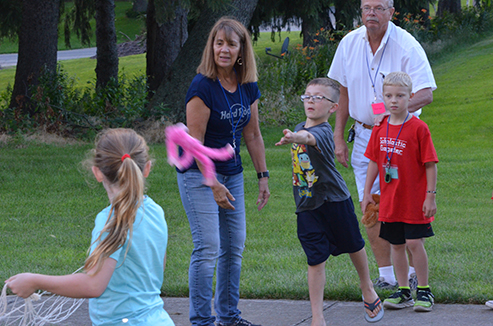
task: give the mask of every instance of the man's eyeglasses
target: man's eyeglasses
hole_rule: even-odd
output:
[[[365,6],[361,8],[361,9],[364,14],[368,14],[372,11],[376,14],[381,14],[385,11],[393,7],[389,7],[385,8],[381,6],[380,6],[373,8],[369,6]]]
[[[320,102],[324,99],[325,99],[333,103],[335,103],[334,101],[324,96],[314,95],[301,95],[300,98],[302,102],[307,102],[311,100],[316,103],[319,102]]]

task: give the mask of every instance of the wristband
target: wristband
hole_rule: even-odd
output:
[[[269,178],[269,172],[268,170],[264,172],[258,172],[257,175],[258,179],[264,178],[265,177]]]
[[[434,194],[438,193],[437,192],[436,190],[431,191],[429,190],[428,189],[427,193]]]

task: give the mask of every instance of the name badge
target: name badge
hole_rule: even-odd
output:
[[[379,102],[381,103],[375,103],[371,104],[373,112],[376,115],[385,113],[386,109],[385,110],[385,106],[383,102]]]
[[[397,168],[385,168],[385,175],[384,179],[386,183],[390,183],[392,179],[398,179],[398,173]]]

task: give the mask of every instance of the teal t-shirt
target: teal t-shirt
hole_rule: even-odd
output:
[[[128,239],[124,245],[109,257],[117,261],[116,267],[107,287],[101,296],[89,300],[89,312],[92,323],[97,326],[132,325],[150,326],[161,325],[165,326],[175,325],[163,307],[163,302],[160,296],[164,270],[163,263],[166,251],[168,235],[163,209],[150,198],[146,196],[142,206],[138,209],[133,228],[133,234],[130,247],[125,258],[125,253],[129,244]],[[98,243],[94,243],[107,221],[111,205],[98,214],[95,221],[95,226],[92,233],[91,252],[96,248]]]

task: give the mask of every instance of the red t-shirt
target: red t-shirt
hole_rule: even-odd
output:
[[[369,159],[377,163],[379,170],[381,197],[379,212],[379,221],[386,222],[402,222],[412,224],[425,224],[433,221],[435,217],[425,218],[422,208],[426,196],[427,186],[425,162],[438,162],[437,155],[433,144],[428,126],[421,120],[413,116],[404,125],[397,139],[401,125],[389,125],[387,137],[388,118],[379,125],[374,127],[365,154]],[[397,170],[398,179],[394,179],[389,183],[385,182],[385,168],[387,164],[387,151],[391,161],[391,167]]]

